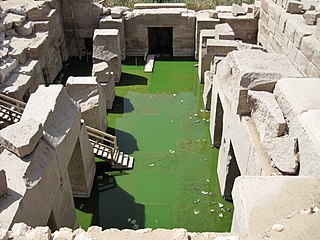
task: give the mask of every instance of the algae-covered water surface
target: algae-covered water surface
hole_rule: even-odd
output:
[[[170,60],[156,60],[153,73],[144,73],[144,65],[133,59],[122,65],[122,80],[116,87],[116,97],[113,108],[108,114],[109,132],[117,136],[120,150],[135,157],[134,170],[108,172],[105,163],[97,159],[97,174],[90,199],[75,199],[79,224],[84,228],[94,225],[99,225],[105,228],[185,228],[189,231],[229,231],[231,225],[233,210],[232,204],[223,200],[220,193],[216,170],[217,164],[218,150],[211,147],[209,128],[209,113],[204,110],[202,98],[202,86],[198,81],[197,70],[194,66],[195,61],[178,59]]]

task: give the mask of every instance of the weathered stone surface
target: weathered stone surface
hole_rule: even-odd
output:
[[[270,228],[271,230],[272,225],[301,209],[316,205],[317,204],[317,200],[320,196],[319,188],[317,187],[320,183],[320,177],[291,177],[287,176],[255,177],[244,176],[246,177],[238,177],[235,181],[234,187],[232,193],[235,209],[233,219],[232,227],[231,231],[249,234],[264,232],[265,229]],[[304,236],[309,233],[305,233],[303,229],[300,236]]]
[[[297,14],[301,13],[303,9],[303,5],[300,1],[290,0],[289,0],[286,7],[286,11],[289,13],[293,14]]]
[[[7,188],[7,181],[5,172],[2,168],[0,171],[0,198],[6,194],[7,194],[8,189]]]
[[[28,18],[32,21],[40,21],[47,20],[52,16],[52,12],[50,11],[56,11],[53,9],[51,9],[48,3],[49,2],[39,2],[39,4],[32,6],[27,9],[27,14]]]
[[[247,100],[247,94],[248,90],[255,90],[272,92],[277,81],[282,78],[290,76],[302,77],[301,73],[298,72],[287,58],[283,55],[265,53],[265,52],[257,50],[244,50],[240,51],[235,51],[230,53],[220,64],[224,62],[223,66],[217,73],[219,79],[230,79],[224,83],[226,88],[230,90],[228,94],[235,101],[232,103],[237,105],[237,113],[241,115],[250,113],[250,111]],[[237,71],[231,70],[237,67]],[[262,63],[261,59],[265,59]],[[277,64],[273,63],[277,62]]]
[[[298,152],[297,139],[295,139],[288,137],[282,137],[278,138],[274,138],[266,141],[266,146],[268,150],[268,153],[275,166],[276,167],[282,172],[288,174],[295,174],[297,171],[299,165],[298,158]]]
[[[304,21],[305,19],[305,24],[310,25],[316,25],[318,17],[319,19],[320,17],[320,12],[314,11],[306,11],[303,15]]]
[[[27,36],[31,35],[33,31],[33,26],[32,22],[28,21],[30,22],[27,22],[20,27],[17,27],[16,30],[20,35]]]
[[[82,122],[78,140],[76,145],[68,167],[69,172],[69,176],[72,189],[73,197],[90,197],[92,187],[94,179],[96,169],[95,164],[95,158],[93,152],[93,147],[89,140],[86,128],[86,123]]]
[[[20,121],[24,121],[28,119],[34,119],[38,122],[42,123],[44,132],[44,138],[55,148],[60,167],[62,172],[67,168],[80,130],[80,109],[70,97],[62,85],[50,85],[49,87],[39,86],[36,92],[31,95],[26,106]]]
[[[106,104],[105,95],[101,87],[97,82],[95,77],[69,77],[66,84],[66,89],[71,98],[80,105],[82,117],[85,121],[87,125],[100,130],[105,131],[107,127],[107,123],[106,118],[107,115],[106,110]]]
[[[25,235],[31,228],[31,227],[26,224],[22,222],[20,223],[16,223],[12,226],[11,231],[12,231],[11,236],[13,237],[17,237]]]
[[[4,80],[0,86],[0,92],[4,93],[19,100],[23,100],[23,98],[28,90],[31,86],[33,82],[31,76],[26,75],[22,74],[14,73]]]
[[[213,72],[209,71],[206,71],[204,75],[204,84],[203,97],[204,105],[207,110],[210,110],[211,106],[212,87],[212,85],[214,76]]]
[[[277,137],[284,136],[287,125],[280,108],[278,104],[275,99],[274,95],[270,93],[262,91],[248,91],[248,99],[251,111],[251,116],[255,122],[259,132],[261,142],[264,142],[265,140]]]
[[[27,235],[27,239],[31,239],[44,240],[50,240],[51,238],[51,230],[47,226],[45,227],[37,227],[28,231]]]
[[[124,12],[129,10],[129,8],[125,7],[115,6],[117,7],[112,7],[111,10],[111,17],[115,19],[118,19],[122,17],[124,13]]]
[[[103,61],[107,62],[111,70],[114,74],[115,78],[115,82],[119,82],[121,77],[121,54],[120,41],[119,30],[115,29],[98,29],[94,31],[93,44],[93,53],[94,63]]]
[[[11,13],[8,13],[4,19],[3,24],[8,28],[6,29],[11,29],[13,27],[21,27],[24,22],[25,22],[26,18],[25,16]]]
[[[289,130],[289,134],[290,136],[298,139],[299,152],[300,158],[300,166],[299,175],[304,176],[316,176],[320,175],[319,158],[320,160],[320,148],[319,150],[320,142],[319,143],[320,135],[320,129],[319,125],[320,119],[320,109],[319,107],[316,109],[304,110],[301,114],[291,121],[291,126]]]
[[[9,240],[9,236],[8,231],[4,229],[0,229],[0,239],[3,240]]]
[[[10,57],[6,59],[5,63],[2,63],[0,66],[0,82],[3,82],[6,77],[18,66],[18,62],[17,60]]]
[[[233,30],[228,23],[224,23],[222,24],[217,24],[215,27],[215,39],[228,40],[234,40],[234,34]]]
[[[92,75],[96,77],[96,81],[99,83],[106,83],[110,81],[110,75],[111,70],[106,62],[102,62],[94,64],[93,63],[92,74]]]
[[[237,4],[232,4],[232,14],[235,16],[241,15],[245,15],[247,12],[245,8]]]
[[[289,123],[297,116],[302,113],[309,110],[314,109],[320,108],[320,96],[317,91],[320,87],[320,78],[286,78],[278,81],[275,87],[274,92],[275,97],[285,117]]]
[[[52,234],[53,240],[73,240],[73,236],[72,229],[66,228],[60,228],[60,229],[56,231]]]
[[[11,125],[1,130],[0,131],[0,144],[10,151],[16,154],[20,157],[23,157],[29,154],[33,151],[43,135],[43,131],[42,124],[30,118],[23,122],[19,122]]]

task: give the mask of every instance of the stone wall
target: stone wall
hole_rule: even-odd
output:
[[[285,54],[295,65],[297,69],[304,73],[308,77],[320,77],[320,21],[318,18],[318,22],[316,25],[317,13],[316,10],[307,12],[302,14],[303,3],[288,3],[287,1],[280,1],[262,0],[260,13],[258,41],[261,44],[270,52]],[[289,7],[296,4],[295,11]],[[304,5],[305,10],[309,8]],[[290,12],[296,13],[292,15]]]

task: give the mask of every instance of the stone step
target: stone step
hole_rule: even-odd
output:
[[[146,64],[144,70],[144,72],[150,73],[153,72],[154,63],[155,55],[151,54],[147,56],[147,59]]]

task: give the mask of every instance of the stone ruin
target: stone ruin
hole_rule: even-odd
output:
[[[319,239],[320,231],[317,226],[320,219],[319,206],[320,190],[320,134],[319,129],[320,105],[320,3],[316,0],[262,0],[250,5],[217,6],[215,10],[191,11],[183,4],[136,4],[133,10],[123,7],[107,8],[90,0],[48,0],[44,1],[16,0],[0,1],[0,58],[0,92],[16,99],[27,103],[18,120],[10,123],[1,121],[0,140],[1,146],[0,165],[0,239],[227,239],[306,239]],[[232,199],[235,207],[231,233],[188,233],[185,229],[162,230],[141,229],[136,231],[109,229],[102,231],[101,227],[90,227],[87,231],[79,230],[72,196],[86,197],[90,194],[95,172],[94,153],[88,134],[86,125],[105,132],[107,125],[107,109],[111,109],[115,96],[115,84],[121,80],[121,61],[129,57],[145,57],[149,54],[162,54],[156,49],[162,47],[152,40],[154,34],[167,40],[164,49],[174,57],[193,57],[199,61],[198,69],[199,81],[204,84],[203,99],[206,109],[210,110],[210,129],[212,144],[220,149],[217,170],[222,195],[227,199]],[[65,86],[52,84],[67,59],[72,56],[92,56],[93,62],[92,77],[70,77]]]

